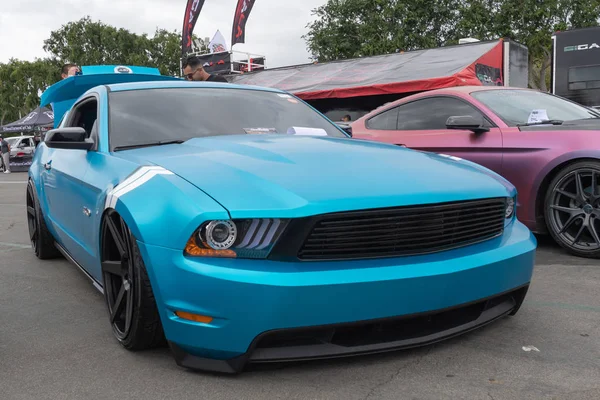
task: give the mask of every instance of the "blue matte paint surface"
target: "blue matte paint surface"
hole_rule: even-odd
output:
[[[321,325],[389,317],[441,309],[491,296],[528,283],[532,277],[536,242],[530,231],[519,222],[514,222],[508,229],[503,238],[462,249],[426,256],[347,262],[280,263],[251,260],[210,260],[184,258],[182,252],[140,243],[144,257],[148,264],[153,287],[158,292],[161,317],[167,336],[184,348],[201,357],[230,358],[245,352],[252,341],[258,334],[271,329]],[[176,309],[214,317],[215,321],[209,325],[184,322],[173,314]]]
[[[99,146],[97,151],[49,149],[43,142],[36,151],[29,175],[34,182],[44,217],[52,234],[94,279],[102,283],[100,260],[100,230],[107,194],[142,166],[161,166],[171,175],[158,175],[118,198],[115,206],[138,242],[150,278],[167,338],[193,354],[223,359],[243,353],[256,335],[271,329],[346,322],[401,315],[450,307],[486,297],[527,284],[532,277],[536,242],[528,229],[514,218],[507,220],[505,233],[501,237],[461,249],[420,256],[357,261],[317,262],[277,262],[261,260],[186,258],[183,253],[187,240],[203,222],[213,219],[273,217],[294,218],[340,211],[423,204],[517,195],[512,184],[479,165],[388,145],[348,139],[270,135],[236,135],[194,139],[185,143],[110,153],[108,145],[108,90],[116,91],[168,87],[200,87],[239,88],[233,84],[191,83],[151,74],[107,74],[100,68],[89,74],[59,82],[44,94],[45,101],[68,102],[91,94],[99,98],[98,121]],[[173,314],[176,309],[215,317],[210,325],[182,321]],[[92,211],[89,217],[83,213],[84,206]],[[244,90],[264,90],[240,85]],[[52,163],[49,171],[43,168],[44,163]],[[155,82],[167,78],[171,82]]]
[[[216,199],[230,211],[233,218],[262,217],[299,217],[328,212],[474,199],[514,195],[514,188],[507,188],[504,182],[490,178],[489,173],[466,164],[428,153],[417,152],[391,145],[337,138],[323,138],[281,135],[232,135],[193,139],[181,145],[154,147],[118,152],[117,156],[137,163],[150,162],[163,167],[181,176]]]

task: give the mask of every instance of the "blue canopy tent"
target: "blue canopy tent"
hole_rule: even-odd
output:
[[[42,106],[51,106],[54,113],[54,128],[56,128],[60,123],[64,114],[68,111],[81,95],[93,88],[100,85],[148,81],[171,80],[182,80],[180,78],[163,75],[162,76],[157,68],[133,66],[126,66],[105,65],[101,66],[83,66],[81,74],[62,80],[51,86],[42,94],[40,104]]]

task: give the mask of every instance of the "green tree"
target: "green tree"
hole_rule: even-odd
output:
[[[44,41],[44,49],[51,57],[30,62],[11,59],[8,63],[0,63],[0,125],[15,121],[39,105],[39,95],[49,86],[60,80],[60,69],[63,63],[71,62],[81,65],[115,64],[149,66],[158,68],[162,74],[176,76],[180,74],[181,33],[157,28],[153,36],[135,34],[125,29],[119,29],[98,21],[94,21],[88,16],[76,21],[69,22],[51,33],[49,38]]]
[[[151,40],[145,35],[138,35],[123,28],[119,29],[101,22],[92,21],[89,16],[76,21],[67,23],[57,30],[50,33],[50,37],[44,41],[44,50],[50,53],[54,58],[67,61],[74,62],[80,65],[122,64],[147,66],[151,63],[147,52],[151,46]]]
[[[309,33],[302,37],[307,40],[308,48],[314,59],[321,62],[340,59],[385,54],[399,50],[403,51],[440,46],[453,34],[455,11],[458,0],[329,0],[326,4],[313,10],[316,20],[308,25]]]
[[[319,61],[325,61],[374,55],[454,44],[462,37],[474,37],[484,41],[507,36],[529,47],[530,86],[546,90],[548,81],[548,72],[551,61],[551,34],[558,30],[597,26],[600,15],[600,0],[329,0],[326,4],[313,10],[316,20],[308,25],[309,31],[304,37],[313,58]]]
[[[22,61],[12,59],[7,63],[0,63],[0,125],[12,122],[24,116],[29,112],[39,106],[39,95],[49,86],[56,82],[60,77],[60,70],[58,65],[54,62],[47,59],[33,61],[35,62]]]
[[[162,74],[179,75],[180,69],[181,39],[181,33],[176,31],[171,32],[163,29],[157,29],[151,38],[146,34],[139,35],[128,30],[111,26],[98,21],[94,21],[88,16],[75,21],[63,25],[59,30],[53,31],[48,39],[44,41],[44,50],[50,53],[53,58],[67,62],[73,62],[79,65],[92,65],[115,64],[146,66],[159,68]]]
[[[148,54],[150,63],[152,65],[159,68],[162,74],[174,76],[179,76],[180,72],[181,42],[181,33],[176,31],[170,32],[163,29],[157,29],[151,40]]]
[[[528,47],[530,56],[529,65],[530,74],[529,81],[531,87],[538,88],[545,91],[549,82],[548,74],[551,63],[551,37],[554,31],[597,26],[600,15],[600,0],[505,0],[497,12],[497,19],[496,34],[512,38]]]

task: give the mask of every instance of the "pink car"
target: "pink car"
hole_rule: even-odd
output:
[[[435,90],[407,97],[380,107],[352,124],[353,137],[401,145],[418,150],[446,154],[466,159],[486,167],[503,176],[517,187],[518,193],[518,218],[537,234],[550,233],[557,243],[578,256],[600,258],[600,112],[543,92],[526,89],[483,86]],[[429,179],[425,176],[416,179]]]

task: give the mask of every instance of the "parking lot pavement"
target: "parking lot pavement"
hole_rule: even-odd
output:
[[[224,376],[186,371],[176,366],[167,349],[132,354],[121,348],[112,335],[102,297],[79,271],[65,260],[42,262],[35,258],[28,244],[24,200],[26,173],[16,173],[7,175],[0,174],[0,399],[226,399],[464,399],[468,400],[533,399],[600,399],[600,261],[570,257],[546,239],[541,239],[533,283],[525,303],[517,316],[504,319],[485,328],[436,345],[397,353],[323,362],[316,362],[253,368],[238,376]]]

